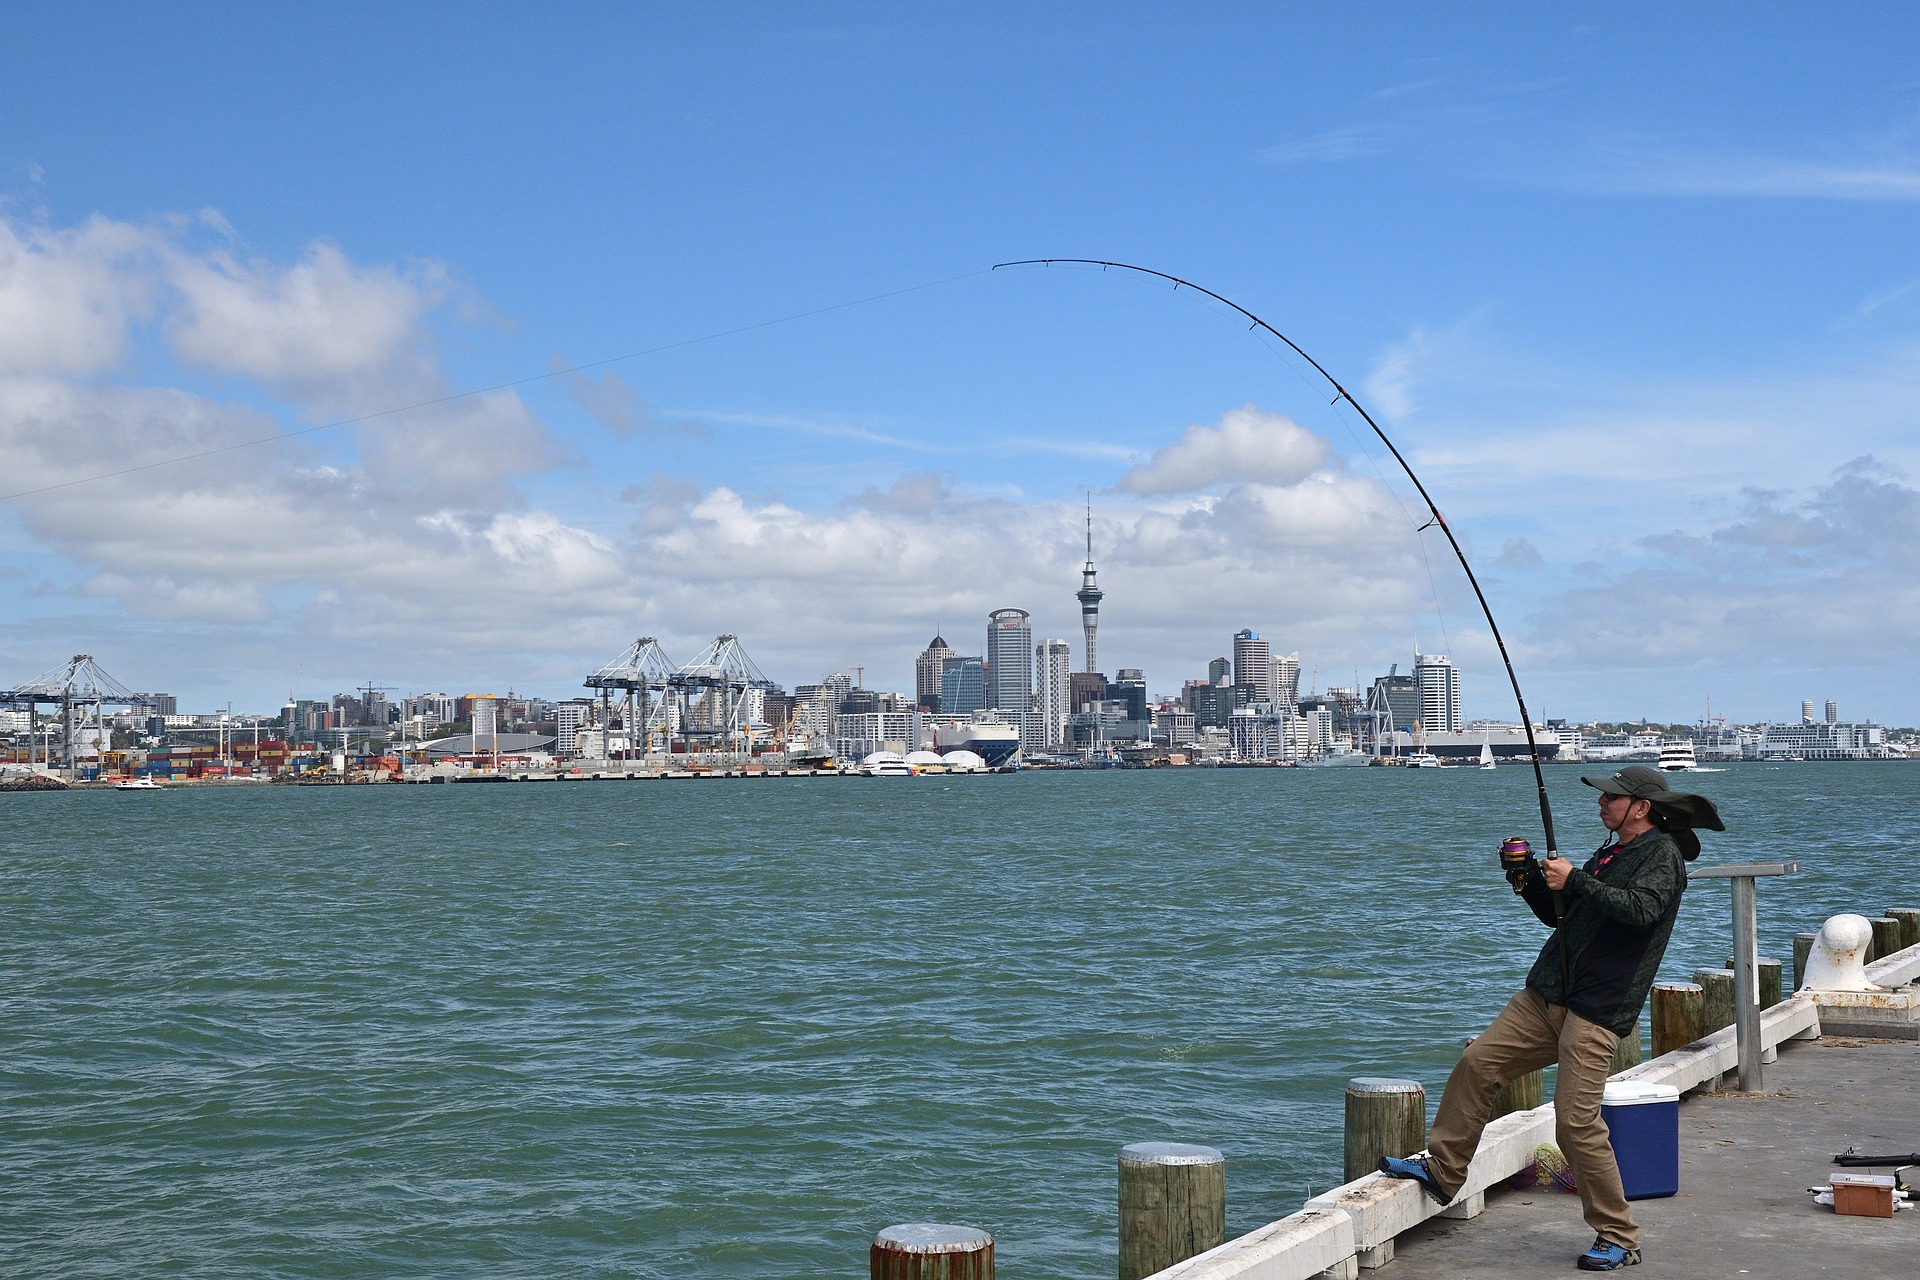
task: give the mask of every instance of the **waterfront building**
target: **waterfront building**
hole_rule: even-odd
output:
[[[834,756],[843,761],[858,761],[877,751],[888,751],[903,754],[916,749],[921,732],[922,713],[917,706],[906,706],[899,709],[843,713],[836,718],[831,747]]]
[[[1273,667],[1268,643],[1250,629],[1244,628],[1233,636],[1234,683],[1248,689],[1247,701],[1252,704],[1273,703]]]
[[[1097,587],[1091,540],[1091,515],[1089,502],[1087,517],[1087,551],[1082,585],[1076,596],[1081,606],[1086,661],[1084,670],[1089,673],[1098,672],[1096,641],[1099,605],[1104,593]]]
[[[555,709],[556,739],[556,755],[560,758],[570,759],[579,754],[579,736],[582,730],[591,725],[593,705],[591,699],[579,698],[558,704]]]
[[[991,709],[1023,713],[1033,706],[1033,656],[1031,630],[1028,611],[1015,608],[1003,608],[989,614],[986,650],[986,706]]]
[[[1036,686],[1035,709],[1045,725],[1044,751],[1058,750],[1065,742],[1067,724],[1072,711],[1071,694],[1071,660],[1070,645],[1063,639],[1045,639],[1036,648]]]
[[[1805,760],[1873,759],[1887,755],[1884,728],[1878,725],[1836,721],[1806,722],[1796,725],[1770,725],[1765,728],[1757,753],[1760,759],[1778,759],[1793,755]]]
[[[1451,733],[1463,727],[1459,671],[1445,655],[1416,654],[1414,681],[1419,693],[1421,726],[1428,733]]]
[[[1299,699],[1299,689],[1301,665],[1298,650],[1284,657],[1272,658],[1271,700],[1276,703],[1296,703]]]
[[[943,715],[967,716],[986,707],[986,672],[984,658],[977,656],[944,658],[940,699]]]
[[[1188,746],[1194,743],[1196,734],[1196,718],[1194,713],[1179,706],[1171,705],[1153,710],[1153,739],[1171,749]]]
[[[955,651],[951,649],[940,635],[936,635],[915,660],[915,701],[924,710],[935,712],[940,710],[941,681],[945,659],[956,656]]]

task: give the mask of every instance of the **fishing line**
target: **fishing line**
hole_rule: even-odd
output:
[[[1249,320],[1256,328],[1265,330],[1315,369],[1372,430],[1413,484],[1432,516],[1431,524],[1442,531],[1469,581],[1498,648],[1519,710],[1522,727],[1529,745],[1548,857],[1558,857],[1551,807],[1532,724],[1513,664],[1485,595],[1459,541],[1426,488],[1397,446],[1349,391],[1329,371],[1290,338],[1247,309],[1220,294],[1176,276],[1153,269],[1125,263],[1086,259],[1041,259],[1001,263],[992,268],[1028,266],[1078,265],[1130,271],[1171,282],[1177,289],[1183,286],[1213,299]]]
[[[1382,487],[1401,510],[1413,532],[1414,542],[1423,564],[1435,610],[1435,618],[1448,652],[1452,649],[1444,602],[1439,592],[1424,533],[1426,526],[1419,524],[1397,487],[1382,469],[1375,453],[1341,410],[1347,406],[1344,398],[1336,397],[1330,406],[1316,406],[1316,413],[1326,413],[1348,437],[1374,472]],[[1302,387],[1312,393],[1312,384],[1287,350],[1274,345],[1255,327],[1250,331],[1255,340],[1273,355],[1279,364],[1300,380]],[[1227,312],[1203,297],[1196,305],[1223,320],[1231,319]]]
[[[990,269],[973,271],[651,347],[377,411],[109,471],[0,496],[0,503],[291,439],[507,390],[609,365],[802,320],[950,284],[990,273]]]

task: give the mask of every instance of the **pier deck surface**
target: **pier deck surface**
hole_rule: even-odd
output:
[[[1830,1158],[1850,1146],[1873,1155],[1920,1149],[1920,1043],[1829,1038],[1783,1045],[1778,1062],[1766,1065],[1764,1094],[1697,1094],[1680,1105],[1681,1192],[1677,1197],[1634,1202],[1646,1263],[1623,1273],[1633,1277],[1684,1276],[1696,1280],[1724,1277],[1913,1276],[1920,1251],[1920,1208],[1900,1209],[1891,1220],[1839,1216],[1813,1202],[1805,1188],[1823,1184],[1836,1169]],[[1574,1260],[1593,1240],[1575,1195],[1510,1189],[1488,1194],[1485,1213],[1471,1221],[1430,1220],[1398,1237],[1396,1259],[1374,1274],[1385,1280],[1472,1276],[1493,1279],[1575,1273]]]

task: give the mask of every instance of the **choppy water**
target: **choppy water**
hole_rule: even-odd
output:
[[[860,1272],[873,1230],[928,1218],[991,1228],[1006,1275],[1111,1275],[1116,1148],[1148,1138],[1212,1143],[1229,1155],[1229,1232],[1268,1222],[1340,1178],[1342,1084],[1354,1073],[1409,1074],[1437,1093],[1462,1038],[1484,1024],[1521,980],[1545,934],[1499,879],[1492,850],[1504,834],[1535,831],[1530,772],[1365,770],[1042,774],[981,778],[203,790],[0,795],[0,1272],[68,1276],[806,1276]],[[1835,912],[1913,905],[1919,771],[1907,765],[1744,765],[1695,777],[1737,830],[1709,842],[1707,860],[1798,858],[1808,871],[1761,888],[1763,949],[1790,957],[1789,935]],[[1691,891],[1666,968],[1675,977],[1728,954],[1728,891],[1705,883]],[[1599,843],[1590,792],[1564,767],[1550,772],[1566,845]]]

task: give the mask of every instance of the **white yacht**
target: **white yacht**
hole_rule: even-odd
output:
[[[1401,757],[1401,763],[1407,768],[1443,768],[1443,761],[1437,756],[1427,751],[1420,751]]]
[[[160,784],[150,776],[141,776],[132,778],[122,779],[114,784],[114,789],[121,791],[139,791],[163,789]]]
[[[1668,772],[1692,771],[1697,765],[1693,743],[1689,739],[1661,741],[1657,767],[1661,770]]]
[[[898,753],[884,750],[874,752],[865,757],[859,766],[860,772],[868,776],[911,776],[912,771],[905,757]]]

